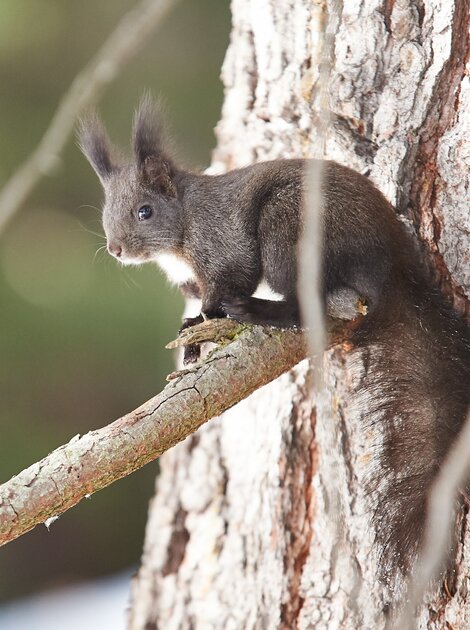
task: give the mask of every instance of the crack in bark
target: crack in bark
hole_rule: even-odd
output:
[[[203,396],[195,384],[193,387],[193,388],[198,394],[203,404],[204,410],[204,419],[206,419],[208,418],[208,414],[206,398]]]
[[[462,80],[466,71],[465,67],[469,51],[469,35],[466,30],[468,6],[467,0],[457,0],[452,28],[450,56],[445,62],[435,82],[433,92],[429,102],[425,118],[419,129],[413,131],[419,139],[417,145],[409,146],[401,166],[399,175],[404,184],[397,200],[397,207],[400,213],[404,214],[411,219],[419,238],[432,262],[432,266],[443,291],[452,296],[462,292],[451,277],[443,257],[439,251],[438,244],[440,237],[440,225],[436,213],[437,191],[442,184],[437,163],[437,155],[439,143],[443,135],[451,126],[458,108]],[[422,230],[422,225],[431,225],[433,234],[429,239]]]
[[[247,74],[249,78],[248,84],[250,89],[250,100],[247,106],[248,111],[253,111],[255,107],[256,97],[256,92],[258,81],[258,66],[256,56],[256,48],[254,42],[254,33],[252,29],[248,29],[247,32],[247,36],[249,43],[249,48],[253,51],[252,58],[251,58],[253,66],[247,68]]]
[[[155,407],[148,411],[144,412],[138,412],[133,414],[134,421],[128,424],[134,424],[152,416],[166,403],[171,400],[188,392],[193,390],[198,391],[193,385],[180,389],[173,394],[167,396],[156,405]]]
[[[395,4],[395,0],[384,0],[383,7],[382,11],[384,19],[384,23],[389,37],[392,33],[391,24],[391,16]]]
[[[287,538],[288,548],[284,549],[284,572],[288,579],[287,588],[288,594],[284,595],[280,613],[281,629],[290,630],[297,627],[298,619],[304,603],[304,598],[301,593],[301,581],[304,567],[310,551],[313,529],[311,510],[313,495],[311,480],[315,472],[316,452],[314,437],[314,421],[315,413],[311,408],[311,402],[304,386],[302,387],[302,403],[294,403],[291,413],[291,420],[292,432],[290,436],[290,446],[284,451],[290,455],[283,475],[285,499],[289,501],[290,509],[284,516],[285,530],[290,533]]]
[[[162,577],[177,573],[184,559],[187,544],[190,539],[190,535],[185,525],[187,513],[180,505],[175,513],[171,536],[167,549],[167,558],[161,570]]]
[[[11,499],[7,499],[8,503],[7,507],[9,507],[14,514],[15,516],[10,522],[10,528],[8,532],[10,535],[14,528],[16,522],[19,522],[20,518],[19,514],[15,508]],[[0,505],[5,505],[3,499]]]
[[[62,501],[62,494],[57,484],[57,483],[52,475],[49,476],[51,477],[49,477],[53,484],[56,490],[56,492],[58,496]]]
[[[355,497],[357,492],[358,482],[354,467],[354,449],[351,448],[350,435],[342,405],[339,405],[337,409],[337,416],[339,419],[339,432],[340,446],[342,454],[342,459],[347,476],[346,482],[348,487],[348,495],[351,499],[351,511],[354,512]],[[363,578],[360,564],[355,553],[356,545],[350,536],[350,529],[345,527],[343,528],[347,550],[350,556],[351,567],[355,576],[351,590],[346,595],[349,603],[348,614],[352,613],[357,628],[362,627],[361,612],[357,604],[358,599],[361,589]],[[344,368],[344,361],[341,362]]]
[[[345,469],[348,475],[347,483],[351,491],[351,498],[354,500],[354,494],[352,491],[357,485],[357,478],[355,484],[355,478],[356,476],[354,471],[353,460],[354,453],[350,446],[349,434],[342,407],[338,407],[338,415],[340,423],[339,428],[341,448],[345,464]]]
[[[189,372],[184,373],[171,381],[171,383],[180,379],[189,374],[197,376],[194,384],[185,388],[180,389],[173,394],[169,395],[162,400],[152,409],[150,411],[134,413],[135,422],[140,421],[155,414],[158,409],[165,403],[176,397],[193,390],[197,392],[203,403],[205,411],[207,411],[206,399],[201,394],[199,390],[197,389],[196,384],[205,374],[207,370],[207,366],[222,359],[236,358],[232,355],[228,353],[223,355],[207,359],[198,366]],[[205,415],[207,418],[207,413]]]
[[[124,429],[122,429],[122,433],[127,436],[134,441],[136,441],[136,439],[134,435],[128,431]]]

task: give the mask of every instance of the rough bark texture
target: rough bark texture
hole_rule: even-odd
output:
[[[151,506],[142,565],[134,584],[130,628],[222,628],[233,629],[266,628],[385,628],[386,593],[375,577],[377,560],[369,521],[374,498],[365,492],[367,476],[382,438],[379,429],[366,432],[367,398],[361,394],[361,356],[336,347],[325,356],[326,381],[332,396],[317,407],[331,423],[317,422],[317,413],[306,383],[306,362],[249,398],[163,457],[157,494]],[[464,310],[470,282],[468,223],[470,86],[466,62],[468,54],[469,3],[465,0],[382,0],[360,0],[337,5],[340,13],[330,85],[333,124],[328,138],[328,156],[369,175],[414,229],[445,290],[453,292],[458,306]],[[312,0],[233,0],[233,31],[223,70],[226,95],[213,166],[215,172],[269,158],[308,156],[315,141],[315,100],[318,72],[311,58],[315,33]],[[470,605],[467,598],[470,550],[465,512],[459,515],[460,538],[455,575],[445,586],[439,584],[420,613],[418,628],[470,628]],[[334,450],[335,476],[343,512],[339,523],[332,523],[329,507],[332,492],[325,480],[325,446]]]

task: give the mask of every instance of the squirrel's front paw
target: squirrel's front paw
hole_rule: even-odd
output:
[[[199,344],[191,344],[184,347],[183,356],[183,365],[193,364],[197,362],[200,358],[201,352],[201,348]],[[183,319],[183,323],[178,332],[179,335],[186,329],[201,323],[205,320],[201,314],[196,317],[188,318]]]
[[[197,362],[200,358],[201,352],[201,348],[200,344],[191,344],[184,347],[183,360],[183,365],[193,364]]]
[[[203,322],[204,318],[201,314],[197,316],[190,318],[184,318],[183,323],[178,332],[180,335],[182,331],[190,327],[194,326]]]

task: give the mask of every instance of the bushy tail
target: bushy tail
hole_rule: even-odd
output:
[[[366,374],[360,385],[367,390],[371,400],[369,422],[381,434],[382,443],[370,476],[370,493],[375,507],[373,519],[380,556],[381,577],[390,590],[392,597],[396,597],[404,580],[410,575],[422,545],[430,489],[451,446],[456,439],[464,422],[470,402],[470,336],[468,326],[446,304],[441,296],[421,279],[420,283],[411,285],[408,295],[400,294],[400,298],[388,302],[388,310],[379,315],[367,330],[359,334],[358,343],[367,353]]]

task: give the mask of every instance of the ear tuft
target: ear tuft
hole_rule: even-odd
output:
[[[144,180],[156,190],[167,196],[176,196],[176,189],[173,182],[174,170],[172,161],[167,154],[166,147],[167,140],[164,127],[161,103],[156,103],[147,92],[141,100],[135,114],[133,129],[133,147],[138,169]]]
[[[109,139],[107,134],[101,122],[96,114],[93,113],[79,120],[79,127],[78,132],[80,148],[91,164],[100,179],[102,183],[112,174],[118,169],[112,158]]]
[[[161,107],[155,103],[148,92],[142,98],[137,109],[134,117],[133,132],[133,147],[138,166],[141,170],[149,160],[161,156],[164,139],[163,125],[161,113]]]

